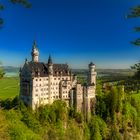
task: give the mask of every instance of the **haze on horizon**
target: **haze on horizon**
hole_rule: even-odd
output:
[[[36,39],[40,53],[40,61],[47,61],[49,54],[51,54],[53,59],[54,63],[68,63],[73,68],[86,68],[89,62],[92,61],[97,65],[97,68],[117,68],[115,69],[124,68],[129,68],[140,60],[140,48],[133,46],[130,42],[139,36],[133,31],[133,27],[139,25],[138,19],[127,19],[125,18],[131,7],[135,6],[139,4],[139,0],[127,1],[129,0],[114,0],[116,1],[108,0],[63,0],[40,0],[29,0],[33,5],[31,9],[26,9],[19,5],[13,5],[6,2],[2,0],[6,5],[6,9],[0,13],[0,16],[4,18],[5,22],[4,26],[0,30],[0,59],[4,65],[13,66],[22,66],[26,57],[31,61],[31,55],[30,57],[33,42],[35,38]]]

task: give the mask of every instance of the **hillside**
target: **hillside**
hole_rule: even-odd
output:
[[[68,108],[65,103],[61,101],[57,101],[50,105],[46,105],[45,107],[41,107],[35,111],[33,111],[29,108],[23,105],[23,103],[19,101],[17,97],[15,99],[14,97],[19,94],[19,79],[15,78],[4,78],[0,80],[0,96],[1,100],[0,103],[1,107],[0,112],[0,139],[3,140],[23,140],[21,139],[30,140],[78,140],[76,139],[83,140],[103,140],[101,139],[107,140],[111,139],[112,140],[138,140],[140,135],[139,136],[140,130],[140,100],[139,102],[140,96],[140,91],[128,91],[126,92],[122,90],[122,86],[114,86],[110,89],[103,92],[102,87],[98,82],[96,94],[97,94],[96,108],[93,109],[93,113],[89,122],[84,120],[84,116],[80,113],[76,112],[73,108]],[[12,97],[13,99],[7,99]]]

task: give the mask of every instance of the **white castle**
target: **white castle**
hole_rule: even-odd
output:
[[[31,54],[32,56],[32,61],[28,62],[26,58],[24,66],[20,69],[20,99],[26,104],[32,107],[33,111],[34,110],[41,105],[51,104],[52,103],[56,100],[62,100],[66,102],[68,106],[74,107],[78,112],[83,112],[86,116],[87,112],[91,112],[92,107],[93,108],[95,101],[96,78],[95,64],[91,63],[89,65],[89,69],[87,83],[88,84],[84,85],[84,86],[77,82],[77,76],[73,74],[71,70],[67,64],[53,64],[51,57],[49,55],[48,61],[47,63],[39,62],[39,53],[36,42],[34,42]]]

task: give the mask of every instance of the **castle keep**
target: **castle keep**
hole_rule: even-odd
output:
[[[37,47],[36,42],[34,42],[31,54],[32,56],[32,61],[27,61],[27,59],[26,58],[25,63],[23,66],[20,70],[20,99],[26,104],[31,106],[33,110],[40,106],[41,105],[50,104],[54,102],[52,101],[59,100],[64,100],[67,104],[67,105],[75,108],[78,112],[82,112],[86,114],[88,112],[90,112],[92,107],[93,107],[95,98],[96,80],[96,76],[95,65],[92,63],[89,64],[89,68],[87,84],[85,85],[84,86],[77,82],[77,76],[73,74],[71,70],[67,64],[54,64],[51,58],[51,56],[49,56],[48,61],[47,63],[39,62],[39,52]]]

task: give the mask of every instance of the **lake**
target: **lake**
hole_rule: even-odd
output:
[[[19,73],[15,72],[6,72],[5,76],[3,77],[15,77],[19,76]]]

